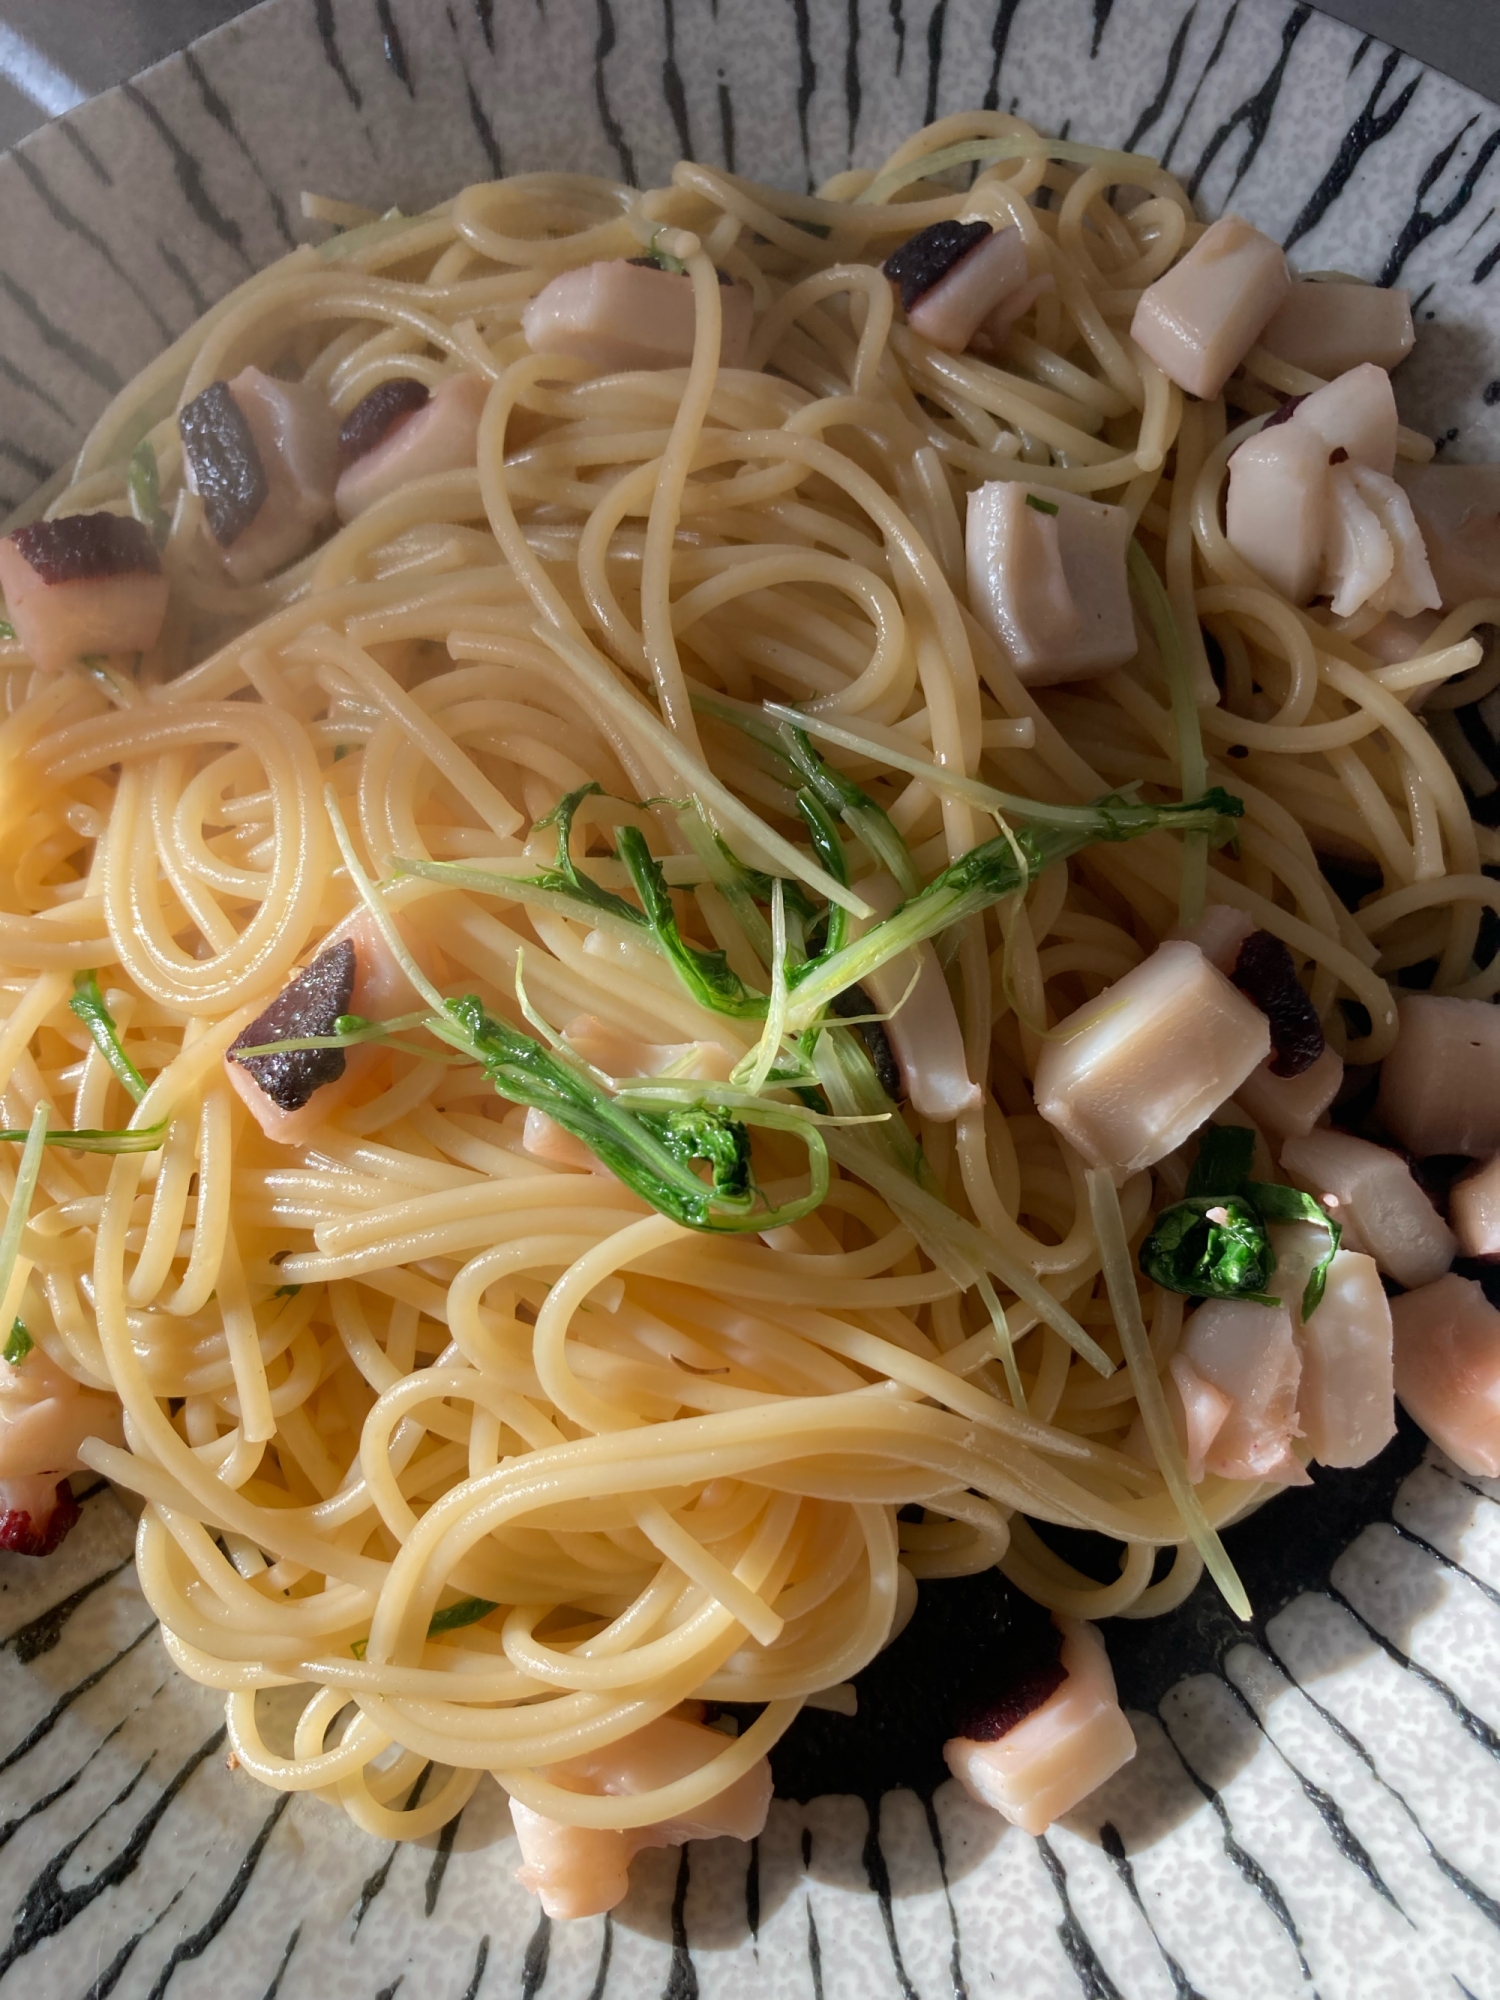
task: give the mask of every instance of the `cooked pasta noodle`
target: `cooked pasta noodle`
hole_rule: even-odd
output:
[[[1266,586],[1225,541],[1219,507],[1229,453],[1279,398],[1314,383],[1256,347],[1221,399],[1190,404],[1127,334],[1138,294],[1202,233],[1183,188],[1152,161],[1047,140],[1000,113],[937,122],[869,171],[796,196],[688,162],[651,192],[554,172],[468,188],[427,216],[382,218],[293,253],[218,304],[100,418],[49,513],[130,509],[130,455],[146,442],[168,507],[168,623],[137,673],[43,673],[5,642],[1,1081],[6,1126],[162,1129],[152,1151],[44,1151],[11,1296],[50,1363],[124,1403],[126,1445],[86,1445],[86,1462],[141,1497],[139,1576],[179,1668],[224,1692],[239,1764],[273,1788],[317,1791],[381,1836],[416,1838],[448,1820],[487,1770],[523,1805],[580,1826],[637,1827],[690,1812],[752,1767],[810,1697],[857,1674],[910,1611],[913,1582],[991,1568],[1069,1616],[1148,1615],[1182,1600],[1202,1560],[1138,1422],[1178,1337],[1182,1299],[1140,1281],[1139,1334],[1117,1327],[1083,1163],[1033,1110],[1028,1079],[1054,1024],[1133,967],[1207,894],[1288,944],[1337,1052],[1373,1064],[1393,1042],[1392,970],[1435,957],[1439,991],[1492,997],[1500,963],[1473,964],[1494,850],[1409,695],[1454,700],[1500,600],[1465,604],[1400,668]],[[1218,784],[1245,802],[1233,850],[1161,832],[1053,861],[1015,897],[947,932],[948,976],[979,1101],[945,1124],[902,1114],[927,1176],[906,1191],[871,1127],[814,1122],[773,1068],[797,1045],[695,994],[639,924],[528,885],[554,863],[558,799],[581,788],[571,852],[610,895],[629,895],[622,828],[661,858],[683,931],[764,995],[817,907],[864,917],[876,854],[854,845],[847,887],[808,838],[786,770],[735,719],[764,701],[802,707],[830,764],[882,806],[925,881],[1012,822],[994,792],[1068,809],[1136,784],[1169,801]],[[749,1077],[784,1123],[750,1128],[765,1202],[793,1212],[808,1185],[808,1128],[834,1155],[822,1203],[759,1232],[687,1228],[498,1093],[472,1050],[377,1042],[355,1088],[302,1145],[265,1138],[226,1079],[228,1045],[362,903],[341,839],[424,978],[545,1040],[578,1023],[647,1069],[701,1044],[700,1075]],[[269,580],[237,585],[218,566],[183,474],[176,411],[247,363],[310,383],[344,416],[381,383],[479,374],[488,386],[475,465],[404,482]],[[1026,688],[965,600],[962,503],[977,482],[1016,478],[1128,509],[1186,642],[1178,670],[1145,620],[1134,663],[1084,683]],[[528,348],[521,312],[555,273],[651,249],[684,265],[697,327],[689,366],[611,375]],[[945,354],[896,318],[880,261],[912,231],[959,214],[1019,228],[1041,290],[999,357]],[[758,1704],[760,1717],[687,1778],[625,1797],[566,1790],[547,1770],[694,1700]],[[1118,1580],[1095,1584],[1055,1556],[1025,1518],[1102,1532],[1122,1545]],[[135,1107],[68,999],[90,967],[146,1093]],[[1165,1168],[1126,1178],[1118,1202],[1131,1246],[1181,1186]],[[720,269],[754,294],[748,365],[722,368]],[[1260,1489],[1208,1476],[1193,1498],[1208,1525],[1242,1515]],[[1320,873],[1323,853],[1380,881],[1352,915]],[[286,1686],[306,1700],[284,1739],[257,1695]],[[749,896],[724,851],[782,886]]]

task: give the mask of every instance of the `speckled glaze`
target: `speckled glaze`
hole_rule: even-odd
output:
[[[1247,1633],[1205,1592],[1168,1619],[1107,1635],[1140,1747],[1135,1763],[1040,1841],[1009,1828],[930,1775],[919,1697],[952,1639],[931,1594],[901,1647],[872,1669],[860,1718],[813,1717],[777,1763],[780,1797],[762,1839],[641,1856],[628,1900],[611,1918],[553,1927],[518,1886],[503,1797],[488,1785],[441,1837],[393,1850],[314,1800],[273,1795],[226,1768],[221,1701],[174,1673],[134,1580],[128,1510],[101,1488],[69,1543],[45,1566],[0,1556],[0,2000],[395,2000],[967,2000],[1312,2000],[1490,2000],[1500,1989],[1500,1487],[1467,1480],[1405,1427],[1378,1464],[1281,1499],[1229,1537],[1259,1614]],[[298,241],[300,188],[411,210],[491,173],[560,166],[652,181],[688,152],[797,187],[881,154],[927,117],[977,103],[1014,108],[1043,127],[1163,156],[1210,213],[1233,207],[1286,241],[1296,265],[1401,281],[1418,294],[1419,349],[1397,381],[1404,414],[1462,457],[1500,456],[1500,112],[1449,81],[1287,0],[405,0],[270,0],[193,50],[34,136],[0,163],[0,506],[16,504],[65,459],[112,391],[230,286]]]

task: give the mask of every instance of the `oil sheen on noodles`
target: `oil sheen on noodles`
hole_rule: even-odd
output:
[[[1139,1364],[1165,1373],[1184,1302],[1103,1257],[1084,1164],[1036,1114],[1027,1084],[1051,1026],[1133,967],[1206,895],[1289,944],[1336,1051],[1372,1064],[1392,1045],[1391,969],[1436,957],[1441,989],[1486,998],[1500,976],[1470,967],[1494,852],[1401,690],[1473,667],[1469,631],[1500,603],[1468,604],[1396,671],[1275,594],[1228,547],[1218,523],[1228,454],[1263,414],[1317,383],[1256,347],[1224,398],[1189,403],[1126,333],[1137,297],[1202,231],[1182,188],[1149,160],[1044,140],[1013,118],[975,113],[930,126],[885,163],[803,198],[685,162],[657,191],[552,173],[475,186],[417,219],[309,210],[353,225],[240,286],[114,401],[48,512],[127,511],[127,465],[143,437],[172,506],[162,555],[173,608],[139,675],[38,672],[5,643],[1,1078],[6,1127],[165,1128],[159,1148],[104,1157],[47,1147],[6,1306],[65,1375],[123,1401],[126,1444],[87,1444],[84,1459],[142,1497],[139,1574],[179,1667],[225,1694],[239,1764],[274,1788],[318,1791],[380,1836],[417,1838],[448,1820],[487,1771],[532,1811],[599,1829],[683,1819],[749,1771],[807,1701],[856,1675],[909,1615],[915,1583],[992,1567],[1067,1617],[1146,1616],[1182,1601],[1203,1561],[1138,1423]],[[869,913],[813,856],[789,771],[734,719],[765,701],[796,705],[866,745],[814,744],[882,806],[924,880],[996,833],[990,790],[1068,808],[1134,784],[1167,801],[1220,785],[1245,802],[1232,848],[1156,833],[1063,860],[942,939],[975,1100],[946,1120],[903,1114],[923,1154],[928,1225],[869,1161],[877,1127],[816,1124],[834,1159],[822,1206],[764,1232],[685,1228],[419,1028],[368,1058],[355,1088],[305,1146],[266,1140],[226,1079],[225,1049],[362,902],[352,858],[423,977],[538,1039],[569,1029],[600,1071],[654,1082],[747,1075],[788,1126],[753,1129],[765,1199],[795,1209],[808,1184],[810,1097],[753,1072],[763,1021],[703,1006],[643,929],[613,912],[519,887],[556,863],[558,799],[582,788],[571,853],[608,892],[629,892],[616,835],[636,827],[663,863],[686,937],[720,948],[747,990],[770,992],[797,898]],[[304,379],[344,416],[384,381],[486,383],[475,464],[404,482],[270,580],[238,584],[205,553],[201,501],[183,487],[177,409],[248,364]],[[1026,689],[966,605],[962,505],[979,481],[1019,479],[1127,508],[1200,675],[1205,622],[1226,665],[1225,699],[1194,712],[1145,622],[1133,664],[1073,686]],[[651,248],[683,264],[697,322],[689,366],[610,375],[530,350],[520,316],[556,273]],[[960,214],[1019,229],[1038,288],[999,360],[942,352],[901,322],[881,261],[917,229]],[[694,1700],[760,1710],[696,1771],[627,1796],[548,1777]],[[147,1092],[135,1108],[68,1001],[91,967]],[[1022,1515],[1116,1538],[1119,1579],[1097,1585],[1050,1553]],[[1308,836],[1384,878],[1354,918],[1326,888]],[[752,291],[756,321],[744,367],[719,367],[724,275]],[[1252,1506],[1262,1488],[1210,1475],[1195,1488],[1204,1534]],[[1132,1248],[1172,1190],[1147,1171],[1124,1179],[1118,1210]],[[971,186],[921,176],[922,159],[971,140],[991,146]],[[1143,1343],[1129,1369],[1110,1293],[1126,1285]],[[784,883],[757,903],[707,829],[740,861]],[[285,1730],[258,1695],[296,1688],[301,1715]],[[862,1115],[823,1076],[822,1112]]]

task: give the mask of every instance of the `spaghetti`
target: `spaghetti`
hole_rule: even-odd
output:
[[[239,1764],[274,1788],[318,1791],[381,1836],[415,1838],[445,1823],[489,1770],[521,1806],[567,1824],[628,1830],[688,1816],[749,1772],[800,1707],[857,1674],[910,1612],[915,1583],[992,1567],[1068,1617],[1147,1616],[1181,1602],[1209,1557],[1235,1591],[1214,1532],[1269,1488],[1180,1471],[1163,1394],[1182,1301],[1139,1278],[1129,1253],[1182,1186],[1169,1161],[1110,1190],[1035,1112],[1028,1081],[1053,1028],[1210,900],[1287,945],[1336,1052],[1376,1064],[1396,1033],[1389,974],[1430,957],[1442,992],[1492,997],[1500,963],[1473,964],[1495,850],[1408,696],[1456,704],[1495,680],[1470,635],[1500,601],[1468,602],[1397,666],[1361,648],[1362,624],[1298,608],[1263,583],[1225,540],[1219,502],[1231,451],[1306,376],[1255,347],[1220,398],[1189,402],[1126,333],[1138,296],[1202,234],[1183,188],[1150,160],[1046,139],[1002,113],[970,113],[918,132],[882,166],[795,196],[687,162],[652,192],[556,173],[472,186],[426,216],[365,218],[232,292],[111,405],[46,511],[133,513],[158,535],[171,608],[140,669],[42,673],[5,642],[1,1078],[6,1126],[122,1136],[99,1150],[28,1147],[36,1183],[5,1299],[52,1370],[124,1405],[124,1441],[84,1444],[83,1460],[140,1496],[139,1574],[176,1664],[225,1696]],[[384,385],[484,384],[470,462],[403,478],[285,568],[240,582],[219,561],[185,471],[177,412],[252,364],[349,414]],[[1103,498],[1127,510],[1147,572],[1135,659],[1092,680],[1027,688],[967,603],[961,505],[978,482],[1024,478],[1035,492]],[[998,882],[933,931],[975,1093],[954,1118],[892,1117],[857,1025],[832,1026],[797,969],[838,943],[855,972],[862,925],[991,843]],[[398,1033],[340,1007],[321,1041],[352,1056],[342,1101],[295,1145],[265,1137],[224,1062],[275,994],[349,927],[396,955]],[[655,256],[691,294],[692,348],[684,365],[614,372],[531,348],[520,322],[550,279],[601,260]],[[1035,285],[997,351],[947,353],[900,319],[880,262],[912,233],[957,217],[1018,230]],[[759,1717],[689,1774],[622,1795],[549,1776],[691,1702],[756,1704]],[[1244,802],[1232,849],[1143,818],[1130,839],[1101,838],[1090,801],[1144,813],[1216,787]],[[1025,1518],[1099,1531],[1122,1545],[1118,1580],[1092,1584],[1050,1551]],[[743,366],[720,365],[728,281],[754,305]],[[1323,853],[1380,877],[1352,914],[1319,872]],[[287,1686],[306,1695],[291,1735],[278,1739],[257,1696]],[[647,1139],[677,1161],[650,1189]],[[92,972],[98,1011],[69,1006]]]

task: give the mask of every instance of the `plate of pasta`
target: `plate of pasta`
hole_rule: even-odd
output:
[[[0,986],[0,1995],[630,1995],[1385,1996],[1500,1992],[1500,1486],[1500,655],[1500,333],[1492,300],[1500,127],[1482,101],[1299,5],[930,8],[607,5],[268,4],[0,159],[3,442]]]

